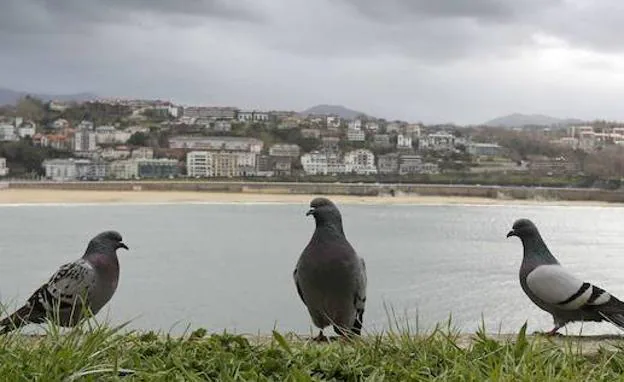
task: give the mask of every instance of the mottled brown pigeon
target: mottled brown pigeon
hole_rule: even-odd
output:
[[[82,258],[62,266],[47,282],[34,292],[24,305],[11,315],[0,321],[0,334],[4,334],[30,323],[42,323],[45,319],[49,319],[64,327],[70,327],[75,325],[81,320],[86,307],[94,316],[111,299],[118,285],[119,273],[119,265],[116,250],[120,248],[129,249],[123,242],[120,234],[115,231],[106,231],[97,235],[90,241]]]

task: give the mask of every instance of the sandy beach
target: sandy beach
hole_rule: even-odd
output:
[[[224,203],[307,203],[318,195],[298,194],[253,193],[249,192],[241,193],[178,191],[99,191],[65,190],[19,189],[1,189],[0,194],[0,204],[38,204],[105,203],[182,203],[201,202]],[[597,205],[619,206],[619,204],[589,201],[578,202],[545,200],[516,200],[470,197],[424,196],[418,195],[374,196],[327,195],[336,202],[343,204],[408,204],[431,205],[450,204],[491,205],[533,205],[537,204],[550,205]]]

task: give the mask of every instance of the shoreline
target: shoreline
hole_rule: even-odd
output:
[[[515,204],[624,206],[624,190],[610,190],[591,188],[572,188],[445,184],[337,183],[293,182],[225,181],[214,180],[208,181],[186,180],[157,181],[142,180],[138,181],[107,181],[93,182],[69,181],[63,182],[41,181],[16,181],[0,182],[0,203],[120,203],[193,203],[307,203],[316,196],[327,196],[342,204],[416,204],[437,205],[456,204],[479,205],[506,205]]]
[[[0,206],[5,205],[81,204],[163,204],[206,203],[225,204],[248,203],[307,204],[314,198],[320,196],[326,196],[339,204],[388,205],[467,205],[486,206],[509,205],[578,206],[597,206],[624,207],[622,204],[602,201],[576,201],[564,200],[495,198],[464,196],[444,196],[409,194],[402,194],[392,197],[388,195],[378,196],[366,196],[335,194],[322,195],[309,193],[296,193],[230,192],[173,191],[138,190],[134,191],[94,190],[65,190],[38,188],[34,189],[24,188],[6,188],[0,190]]]

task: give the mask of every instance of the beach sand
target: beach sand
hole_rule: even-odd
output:
[[[181,191],[100,191],[66,190],[20,189],[0,189],[0,204],[41,204],[102,203],[189,203],[193,202],[224,203],[289,203],[293,204],[306,203],[319,195],[296,194],[244,193],[236,193]],[[581,202],[542,200],[516,200],[467,197],[427,196],[416,195],[375,196],[326,195],[338,204],[389,204],[446,205],[458,204],[481,205],[600,205],[619,206],[611,203],[585,201]]]

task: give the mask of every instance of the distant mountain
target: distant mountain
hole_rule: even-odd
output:
[[[484,123],[484,125],[491,126],[512,128],[512,127],[535,126],[542,126],[565,125],[580,124],[584,122],[582,120],[570,118],[562,119],[544,115],[534,114],[529,115],[516,113],[493,119]]]
[[[347,119],[353,119],[357,117],[363,115],[367,115],[365,113],[347,108],[343,106],[337,105],[329,105],[323,104],[321,105],[317,105],[307,109],[299,114],[306,115],[337,115],[342,118]]]
[[[45,102],[52,100],[61,101],[73,101],[82,102],[96,99],[97,96],[91,93],[63,94],[51,95],[53,94],[40,94],[28,92],[16,91],[4,88],[0,88],[0,105],[13,105],[17,103],[19,99],[27,95],[31,95],[32,97],[40,99]]]

